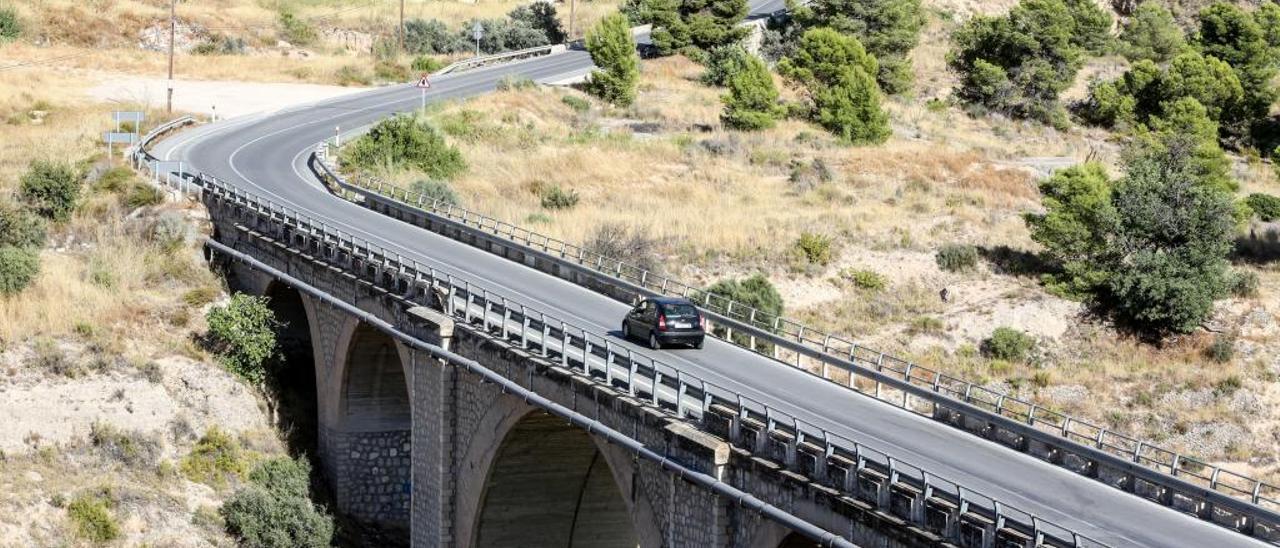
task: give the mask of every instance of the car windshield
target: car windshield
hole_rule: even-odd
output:
[[[698,315],[696,308],[688,304],[667,304],[662,307],[664,315],[671,317],[697,317]]]

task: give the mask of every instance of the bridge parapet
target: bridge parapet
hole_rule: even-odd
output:
[[[557,387],[576,386],[571,401],[575,411],[606,394],[629,409],[726,440],[734,449],[729,470],[698,468],[697,459],[671,456],[674,461],[712,476],[722,476],[741,489],[767,493],[774,505],[823,508],[830,530],[848,538],[861,534],[851,523],[873,523],[907,532],[905,545],[946,540],[961,546],[990,546],[999,539],[1040,543],[1049,547],[1102,545],[1065,529],[1009,507],[856,440],[845,439],[647,356],[620,347],[608,339],[519,303],[495,296],[487,288],[422,264],[281,205],[240,190],[207,176],[195,178],[223,239],[309,284],[321,287],[396,326],[412,326],[406,311],[422,307],[440,309],[457,323],[450,344],[456,348],[462,338],[472,339],[475,353],[484,348],[503,348],[481,361],[509,379],[521,381],[530,389],[560,377]],[[418,387],[420,368],[414,368],[411,381]],[[652,446],[674,451],[670,440]],[[764,488],[785,481],[791,488]],[[591,401],[578,397],[590,393]]]

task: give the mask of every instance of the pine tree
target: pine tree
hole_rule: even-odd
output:
[[[779,62],[778,71],[790,81],[805,88],[809,118],[846,141],[855,144],[880,143],[887,139],[890,133],[887,114],[881,109],[879,88],[874,77],[878,69],[878,64],[874,56],[868,54],[857,39],[826,28],[807,31],[802,37],[795,54]]]
[[[639,59],[626,15],[616,13],[606,17],[587,33],[586,46],[595,64],[601,69],[592,72],[586,85],[586,91],[608,102],[625,107],[634,102],[639,75]]]
[[[730,75],[728,79],[729,94],[722,97],[725,107],[721,119],[725,126],[736,129],[749,130],[765,129],[773,126],[781,112],[778,102],[779,95],[768,69],[760,59],[754,56],[747,56],[741,69]]]

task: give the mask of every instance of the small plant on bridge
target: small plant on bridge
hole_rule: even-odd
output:
[[[1020,362],[1025,361],[1036,343],[1034,338],[1021,331],[1007,327],[998,327],[992,332],[991,336],[983,341],[981,345],[981,351],[986,357],[1013,362]]]
[[[328,547],[331,541],[334,529],[332,518],[309,500],[310,465],[303,459],[292,460],[284,457],[267,460],[259,464],[249,475],[250,485],[238,491],[219,511],[226,524],[227,531],[240,541],[241,546],[258,548],[313,547]]]
[[[209,344],[226,368],[253,384],[261,384],[267,379],[267,367],[278,355],[277,331],[278,323],[265,298],[236,293],[228,304],[211,308],[206,316],[209,329],[207,337]]]

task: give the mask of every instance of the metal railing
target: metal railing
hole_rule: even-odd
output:
[[[564,44],[550,44],[525,49],[468,58],[454,62],[436,71],[432,75],[443,75],[485,66],[498,62],[506,62],[514,59],[553,54],[568,50]]]
[[[332,164],[326,143],[315,150],[320,173],[349,199],[365,201],[369,208],[374,197],[388,200],[446,223],[495,237],[520,246],[554,261],[604,276],[640,294],[684,296],[702,305],[713,322],[725,329],[723,339],[733,343],[735,330],[747,337],[743,347],[758,353],[765,346],[774,358],[845,387],[921,414],[928,414],[965,429],[971,426],[964,415],[985,422],[977,428],[988,438],[1000,438],[989,425],[1013,434],[1013,439],[997,440],[1024,452],[1034,449],[1028,438],[1048,445],[1042,457],[1071,465],[1053,449],[1065,449],[1075,457],[1097,462],[1134,477],[1111,483],[1130,491],[1140,491],[1137,480],[1159,487],[1143,497],[1182,509],[1241,532],[1272,541],[1280,537],[1280,487],[1257,480],[1091,423],[858,344],[846,338],[818,330],[787,318],[769,314],[710,292],[521,227],[367,177],[343,178]],[[1247,517],[1247,522],[1214,513],[1222,508]],[[1087,463],[1076,471],[1097,476],[1096,466]]]
[[[778,461],[790,470],[963,546],[987,548],[1002,540],[1037,546],[1101,547],[1105,544],[988,496],[862,442],[837,435],[758,401],[697,377],[559,318],[495,294],[488,288],[421,263],[283,205],[245,191],[205,174],[178,175],[189,183],[178,189],[193,192],[214,212],[215,207],[240,219],[242,229],[270,236],[272,240],[344,270],[415,305],[441,304],[447,313],[492,338],[534,353],[540,358],[632,397],[634,401],[723,436],[732,444]],[[139,148],[139,159],[153,159],[148,152]]]

